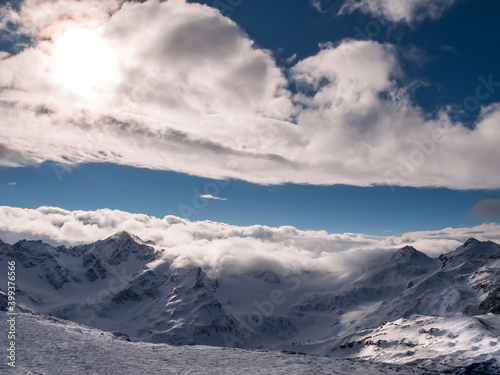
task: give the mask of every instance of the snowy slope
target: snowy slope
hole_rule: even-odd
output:
[[[330,348],[330,353],[323,353],[340,358],[352,358],[375,359],[389,363],[409,364],[413,365],[417,364],[429,370],[434,370],[438,371],[476,362],[483,362],[495,359],[500,366],[500,353],[498,349],[500,342],[499,332],[500,324],[500,315],[490,314],[483,316],[471,317],[461,314],[453,317],[444,317],[416,315],[408,319],[400,319],[385,324],[377,328],[358,332],[347,339],[342,345]]]
[[[242,374],[284,374],[288,375],[299,374],[331,375],[342,374],[421,374],[422,371],[413,366],[392,365],[358,360],[344,360],[308,355],[294,355],[277,352],[253,351],[231,348],[224,348],[201,346],[176,346],[128,341],[126,337],[90,328],[66,321],[29,314],[20,314],[18,323],[19,335],[17,344],[19,349],[16,369],[10,368],[4,361],[0,361],[0,373],[27,375],[42,375],[66,374],[77,375],[105,375],[182,374],[225,374],[229,375]],[[0,313],[0,331],[5,332],[7,326],[5,313]]]
[[[108,331],[117,331],[146,342],[180,345],[205,345],[291,351],[352,358],[356,357],[395,363],[416,363],[434,369],[437,365],[428,359],[439,359],[437,368],[445,369],[498,358],[499,348],[494,339],[500,335],[500,324],[496,321],[500,307],[500,245],[471,239],[456,250],[433,260],[412,247],[401,248],[392,257],[373,265],[354,280],[342,281],[333,273],[306,272],[298,274],[280,274],[270,270],[258,270],[236,273],[221,273],[215,278],[199,267],[187,266],[180,268],[163,259],[161,250],[154,249],[151,244],[123,231],[104,240],[88,245],[55,248],[38,241],[21,241],[11,246],[0,241],[0,267],[6,267],[6,260],[17,259],[18,302],[33,310]],[[376,345],[368,344],[374,334],[388,337]],[[419,333],[431,328],[431,332],[444,332],[439,339]],[[411,348],[404,341],[405,337],[412,337]],[[482,321],[491,323],[486,329]],[[456,327],[468,327],[457,331]]]

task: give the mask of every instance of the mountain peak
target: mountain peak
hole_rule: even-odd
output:
[[[12,247],[17,250],[21,249],[25,252],[28,252],[34,254],[55,254],[58,252],[53,247],[45,243],[41,240],[31,240],[23,239],[16,242]]]
[[[115,238],[120,237],[118,238],[127,237],[131,238],[133,236],[126,231],[119,231],[110,236],[110,238]]]
[[[105,241],[111,240],[120,241],[124,241],[131,240],[137,242],[136,240],[138,239],[136,236],[132,235],[126,231],[119,231],[121,232],[117,232],[106,238]]]
[[[155,251],[154,248],[144,243],[140,238],[125,231],[120,231],[110,236],[103,240],[98,241],[92,244],[88,251],[98,258],[103,259],[113,265],[120,264],[120,263],[129,259],[129,255],[135,254],[135,257],[141,260],[149,259],[153,260]]]
[[[410,246],[405,246],[396,252],[391,258],[391,260],[411,259],[422,258],[427,258],[427,255],[415,249],[414,247]]]
[[[37,240],[21,239],[14,245],[19,244],[19,245],[26,244],[43,244],[43,241],[41,240]]]
[[[148,240],[149,241],[144,241],[143,239],[136,235],[130,233],[126,231],[121,231],[113,234],[103,240],[103,241],[108,242],[117,242],[122,243],[133,242],[140,245],[154,246],[155,245],[154,241]]]
[[[466,247],[472,245],[476,245],[481,243],[482,242],[474,238],[470,238],[461,246]]]
[[[455,250],[451,252],[443,255],[446,258],[450,258],[454,257],[458,259],[462,259],[482,261],[491,256],[496,257],[500,254],[500,246],[494,242],[488,241],[480,241],[474,238],[469,238],[466,242]]]

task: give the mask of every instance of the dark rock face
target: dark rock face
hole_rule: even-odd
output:
[[[480,310],[485,313],[489,313],[500,314],[500,286],[490,292],[487,297],[483,300],[479,306]]]
[[[135,302],[140,302],[142,299],[142,297],[130,289],[125,289],[116,294],[112,299],[113,302],[118,304],[122,304],[128,301]]]
[[[53,268],[48,268],[50,267],[45,268],[46,274],[46,276],[51,285],[56,289],[61,289],[64,284],[69,282],[68,276],[69,272],[69,270],[67,269],[63,269],[61,266],[57,265],[57,266]]]
[[[8,305],[8,297],[5,293],[1,292],[0,293],[0,311],[7,311]]]
[[[480,363],[474,363],[468,366],[456,369],[451,373],[457,375],[494,375],[500,373],[500,363],[496,360],[494,359]]]
[[[83,267],[87,268],[86,275],[85,273],[86,278],[90,281],[94,281],[99,278],[104,280],[107,276],[107,270],[100,260],[93,254],[84,254],[82,263]]]
[[[99,277],[96,272],[95,272],[93,268],[89,268],[85,274],[86,278],[90,281],[94,281],[98,279]]]

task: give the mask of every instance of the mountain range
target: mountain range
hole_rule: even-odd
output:
[[[70,321],[113,334],[127,340],[175,345],[203,345],[310,354],[346,359],[353,358],[414,366],[430,371],[441,371],[472,366],[476,363],[489,363],[490,373],[497,371],[500,360],[500,245],[471,238],[454,251],[433,259],[410,246],[402,248],[389,257],[364,269],[360,276],[343,281],[334,273],[311,271],[292,272],[261,269],[247,271],[219,272],[192,265],[177,266],[152,244],[126,232],[121,232],[107,238],[87,245],[54,247],[41,241],[20,241],[12,245],[0,241],[0,268],[6,270],[8,260],[16,260],[17,285],[16,298],[19,312]],[[0,309],[5,310],[6,273],[1,272]]]

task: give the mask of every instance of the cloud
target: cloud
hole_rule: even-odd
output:
[[[0,143],[0,166],[10,166],[10,167],[23,165],[28,164],[28,160],[24,157],[22,153],[15,150],[13,150],[6,146]]]
[[[40,33],[43,35],[49,35],[53,30],[52,28],[57,22],[62,21],[74,20],[79,22],[98,23],[107,20],[110,14],[119,9],[123,1],[121,0],[87,0],[84,2],[72,0],[59,0],[55,1],[35,0],[23,0],[18,2],[10,1],[0,7],[0,28],[4,30],[10,30],[14,29],[18,33],[31,36],[36,36]]]
[[[286,59],[285,58],[285,62],[288,64],[291,64],[295,62],[297,58],[297,56],[294,52],[294,54]]]
[[[441,17],[442,13],[451,7],[457,1],[455,0],[367,0],[345,0],[345,1],[339,13],[351,13],[357,9],[365,13],[394,22],[403,22],[408,23],[419,22],[428,19],[436,19]]]
[[[435,186],[463,189],[500,188],[500,177],[492,160],[500,159],[499,105],[484,107],[473,129],[451,121],[448,108],[443,108],[437,117],[430,116],[412,103],[407,87],[399,84],[404,78],[396,47],[371,41],[345,40],[337,44],[325,43],[317,53],[286,68],[278,66],[271,52],[261,48],[234,22],[208,6],[176,0],[137,3],[112,1],[74,1],[52,2],[41,10],[43,2],[33,0],[24,2],[20,12],[4,8],[5,17],[31,36],[34,45],[0,61],[0,124],[2,128],[0,139],[0,158],[5,155],[7,165],[38,164],[49,160],[66,166],[92,162],[105,162],[159,170],[168,170],[217,179],[233,178],[261,184],[303,183],[320,184]],[[76,61],[61,48],[73,41],[89,54]],[[112,78],[101,80],[103,66],[115,72]],[[486,77],[491,83],[486,90],[497,89],[496,77]],[[109,58],[101,62],[101,54],[93,54],[93,44]],[[470,103],[480,105],[480,100],[472,96]]]
[[[474,206],[471,211],[472,216],[479,219],[485,218],[489,218],[500,217],[500,200],[490,199],[485,200],[481,201]]]
[[[8,185],[11,186],[15,186],[16,184],[16,182],[8,182]]]
[[[433,231],[407,233],[401,236],[377,237],[354,233],[333,234],[322,231],[304,231],[288,226],[276,228],[258,225],[243,227],[209,221],[194,222],[174,216],[167,216],[162,219],[142,214],[134,214],[117,210],[103,209],[95,211],[70,211],[55,207],[41,207],[37,209],[28,209],[0,206],[0,239],[10,243],[23,239],[41,239],[52,244],[66,244],[89,243],[109,236],[117,232],[124,231],[134,234],[146,241],[153,241],[157,250],[163,250],[165,259],[173,261],[175,265],[200,265],[213,272],[234,272],[239,269],[270,267],[281,272],[304,270],[319,270],[352,275],[361,272],[363,267],[375,260],[388,258],[399,248],[409,244],[434,257],[453,250],[472,236],[482,240],[500,241],[500,224],[485,224],[471,228],[449,228]]]
[[[312,6],[318,10],[320,12],[324,12],[322,5],[322,1],[320,0],[311,0],[311,2]]]
[[[441,50],[455,54],[458,54],[458,51],[453,47],[448,45],[444,45],[440,47]]]
[[[228,199],[227,198],[223,198],[214,196],[209,194],[205,194],[207,195],[201,195],[200,197],[205,199],[220,200],[224,201]]]

